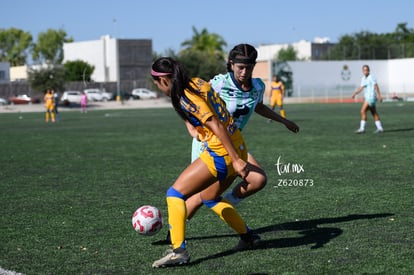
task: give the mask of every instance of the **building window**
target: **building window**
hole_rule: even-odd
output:
[[[6,72],[1,70],[0,71],[0,80],[6,80]]]

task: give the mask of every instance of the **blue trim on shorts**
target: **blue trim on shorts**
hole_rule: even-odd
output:
[[[211,209],[212,208],[219,203],[222,199],[222,197],[220,196],[214,200],[202,200],[203,204],[207,206],[207,207]]]
[[[217,179],[220,180],[224,180],[227,178],[228,174],[228,172],[227,165],[223,156],[219,156],[213,151],[208,148],[207,149],[207,150],[212,158],[213,156],[214,161],[214,165],[217,173]]]
[[[186,196],[185,196],[178,191],[172,187],[171,187],[167,190],[166,195],[168,197],[175,197],[185,200],[187,199]]]

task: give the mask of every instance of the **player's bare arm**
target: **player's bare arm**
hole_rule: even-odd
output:
[[[244,160],[240,158],[236,151],[229,135],[227,131],[223,125],[215,116],[211,116],[204,124],[218,137],[229,154],[232,160],[232,164],[236,172],[243,178],[247,177],[246,168],[247,164]]]

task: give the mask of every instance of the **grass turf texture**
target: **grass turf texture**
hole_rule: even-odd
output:
[[[160,257],[167,246],[158,244],[165,237],[167,226],[157,235],[150,237],[139,236],[132,228],[131,217],[136,208],[144,204],[151,204],[160,208],[166,219],[165,191],[189,162],[191,141],[183,124],[172,109],[159,109],[92,111],[86,114],[75,112],[61,112],[61,123],[45,124],[43,113],[0,114],[1,139],[0,198],[0,267],[28,274],[319,274],[409,274],[414,272],[413,253],[413,181],[414,141],[414,103],[387,103],[377,106],[386,132],[378,135],[371,134],[375,129],[370,115],[365,135],[357,135],[352,132],[359,126],[359,104],[291,104],[286,106],[288,118],[298,123],[302,130],[295,135],[278,123],[267,123],[266,119],[254,115],[244,132],[249,150],[267,171],[269,179],[265,189],[240,204],[238,208],[248,224],[262,235],[263,244],[255,250],[233,253],[229,250],[238,242],[238,237],[208,209],[202,208],[189,224],[187,233],[189,250],[192,260],[189,266],[157,270],[151,268],[152,262]],[[287,167],[302,167],[304,171],[278,174],[276,164],[279,159]],[[293,186],[300,180],[313,180],[313,186]]]

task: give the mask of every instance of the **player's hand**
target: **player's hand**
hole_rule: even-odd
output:
[[[239,158],[239,159],[236,160],[232,162],[233,167],[239,176],[244,179],[247,176],[248,172],[247,168],[247,164],[244,160]]]

